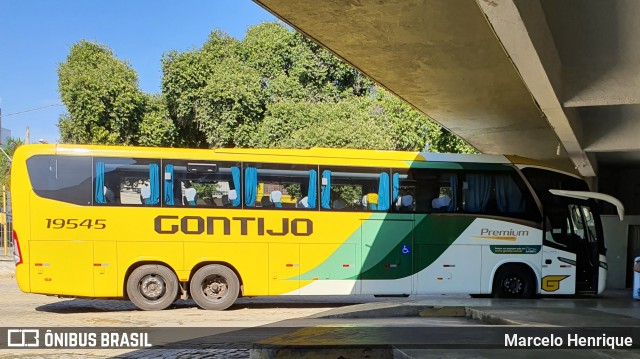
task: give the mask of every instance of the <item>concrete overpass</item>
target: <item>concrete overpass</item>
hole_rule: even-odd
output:
[[[367,75],[483,152],[521,155],[550,162],[593,179],[594,188],[623,200],[628,214],[640,215],[640,43],[639,0],[276,0],[254,0],[270,12],[339,56]],[[614,287],[623,287],[631,258],[640,254],[640,216],[629,216],[623,225],[616,224],[614,218],[605,219],[605,228],[618,243],[609,243],[610,277],[615,279]]]
[[[598,0],[396,0],[255,0],[263,7],[333,52],[444,126],[462,137],[482,152],[516,154],[552,162],[567,168],[573,167],[586,177],[596,176],[600,165],[634,163],[640,160],[640,121],[636,120],[640,112],[640,46],[637,41],[640,30],[636,17],[640,12],[640,2],[633,0],[604,1]]]

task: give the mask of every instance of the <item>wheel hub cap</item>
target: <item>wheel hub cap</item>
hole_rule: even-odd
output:
[[[165,290],[165,285],[164,281],[161,277],[148,275],[141,280],[140,285],[141,293],[148,299],[157,299],[162,296]]]
[[[503,287],[506,292],[513,294],[517,294],[521,292],[523,287],[523,283],[522,282],[519,278],[515,277],[510,277],[512,278],[507,278],[503,283]]]
[[[204,290],[205,295],[219,298],[223,296],[227,289],[227,284],[219,278],[215,278],[204,282]]]

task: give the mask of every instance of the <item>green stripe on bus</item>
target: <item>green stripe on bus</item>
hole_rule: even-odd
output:
[[[399,279],[417,273],[432,264],[466,229],[476,218],[468,216],[424,215],[416,214],[414,229],[409,235],[404,237],[399,243],[390,250],[384,258],[371,268],[361,273],[361,279]],[[409,253],[405,252],[408,245]],[[377,247],[371,251],[378,251]],[[420,256],[415,255],[420,252]]]
[[[475,218],[470,216],[461,216],[414,214],[394,215],[375,214],[364,220],[362,226],[357,230],[321,264],[293,279],[310,280],[314,278],[349,279],[365,279],[369,280],[402,278],[417,273],[430,265],[465,231]],[[341,266],[345,263],[349,263],[355,258],[361,257],[360,275],[350,276],[341,276]],[[361,255],[354,254],[354,250]],[[415,217],[415,221],[409,220]]]

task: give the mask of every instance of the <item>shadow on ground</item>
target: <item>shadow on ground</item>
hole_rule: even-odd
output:
[[[36,307],[36,311],[55,313],[61,314],[72,313],[109,312],[131,312],[140,310],[132,303],[126,300],[75,299],[69,299],[58,302],[44,305]],[[287,301],[286,299],[276,300],[271,299],[266,301],[261,298],[241,298],[233,305],[225,311],[230,311],[248,309],[268,309],[285,308],[289,309],[302,308],[336,308],[364,303],[364,301],[342,301],[338,302],[306,300],[308,301]],[[197,308],[196,303],[192,300],[178,300],[165,310],[174,310],[186,308]]]

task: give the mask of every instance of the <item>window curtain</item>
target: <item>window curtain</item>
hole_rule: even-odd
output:
[[[483,212],[486,208],[490,195],[492,178],[490,176],[479,174],[467,174],[468,188],[468,195],[466,201],[467,207],[467,211],[472,212]]]
[[[254,167],[245,167],[245,205],[249,207],[253,207],[255,203],[257,196],[257,169]]]
[[[158,164],[153,163],[149,165],[150,190],[150,197],[146,199],[146,204],[153,205],[158,204],[160,195],[159,174],[159,168]]]
[[[394,173],[392,177],[392,190],[393,192],[392,199],[394,203],[398,200],[399,194],[400,185],[399,184],[399,173]]]
[[[241,173],[240,168],[236,166],[232,166],[231,169],[233,182],[234,186],[234,190],[236,191],[236,196],[232,201],[232,207],[236,207],[240,206],[241,202],[240,190],[241,186]]]
[[[324,170],[322,174],[323,185],[321,187],[321,205],[323,209],[330,209],[331,193],[331,170]]]
[[[512,177],[508,175],[500,175],[495,177],[497,209],[501,212],[520,213],[525,211],[525,203],[523,195]]]
[[[104,192],[105,180],[104,182],[105,172],[105,163],[100,161],[96,163],[95,191],[95,199],[96,203],[105,204],[106,202]]]
[[[450,201],[448,208],[448,212],[454,212],[456,211],[457,201],[457,191],[458,187],[457,182],[457,175],[453,174],[450,179],[451,192],[451,196]]]
[[[387,211],[390,207],[390,198],[389,174],[386,172],[382,172],[379,177],[378,200],[377,211]]]
[[[165,167],[164,193],[164,201],[166,205],[173,206],[174,204],[174,166],[171,164],[167,164]]]
[[[308,194],[307,198],[308,204],[308,208],[316,208],[317,186],[317,174],[316,170],[311,169],[309,172],[309,179]]]

